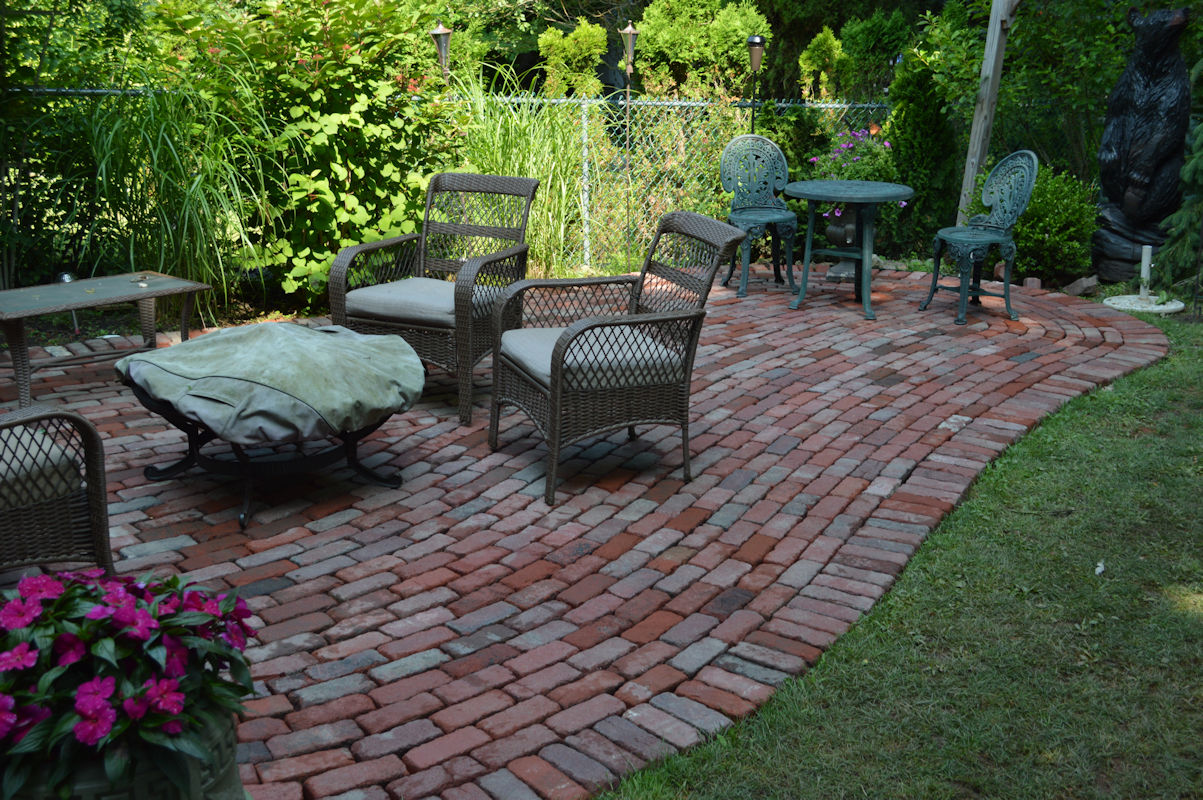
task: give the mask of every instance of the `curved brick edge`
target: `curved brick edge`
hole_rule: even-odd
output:
[[[367,443],[368,463],[402,466],[407,483],[396,491],[363,485],[340,472],[265,491],[271,503],[244,534],[237,530],[238,489],[204,476],[147,485],[140,468],[182,451],[181,437],[142,410],[102,366],[36,374],[35,396],[79,408],[106,434],[114,541],[123,571],[174,570],[248,596],[260,630],[249,652],[259,691],[239,728],[242,776],[255,799],[584,798],[646,763],[691,746],[762,705],[784,679],[801,673],[888,590],[913,553],[990,461],[1061,404],[1165,355],[1168,344],[1159,330],[1104,306],[1048,292],[1015,290],[1016,323],[991,299],[957,328],[950,294],[918,313],[927,276],[885,272],[874,276],[875,323],[863,320],[849,290],[816,280],[802,310],[789,313],[786,295],[758,273],[750,297],[737,301],[730,290],[714,291],[694,376],[693,482],[681,481],[677,433],[666,428],[586,443],[567,453],[557,507],[542,504],[544,448],[521,414],[506,415],[498,454],[485,446],[482,397],[472,427],[457,426],[449,381],[433,375],[430,395],[416,410],[391,421]]]

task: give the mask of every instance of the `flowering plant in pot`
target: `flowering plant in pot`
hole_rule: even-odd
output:
[[[232,729],[232,715],[251,688],[250,673],[242,653],[250,631],[246,620],[251,614],[240,597],[212,594],[191,586],[177,576],[159,579],[106,576],[101,569],[24,577],[15,588],[0,593],[0,793],[3,799],[40,796],[84,796],[79,778],[89,764],[111,788],[146,784],[142,776],[149,771],[167,779],[183,798],[195,792],[197,766],[210,764],[213,731]]]

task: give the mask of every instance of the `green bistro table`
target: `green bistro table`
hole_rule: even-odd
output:
[[[885,202],[900,202],[911,198],[915,192],[911,187],[900,184],[858,180],[808,180],[788,183],[782,191],[786,196],[807,201],[808,213],[803,261],[803,274],[800,289],[790,305],[791,310],[799,308],[807,292],[811,255],[828,255],[851,259],[856,265],[854,296],[863,303],[865,318],[871,320],[875,319],[870,300],[870,281],[877,206]],[[813,248],[813,241],[817,203],[839,203],[856,213],[856,233],[853,248]]]
[[[156,343],[155,298],[179,295],[189,295],[182,304],[181,319],[181,340],[189,337],[189,323],[196,293],[211,288],[208,284],[178,278],[155,272],[145,271],[133,273],[0,291],[0,323],[11,352],[13,370],[18,389],[19,407],[31,406],[31,378],[33,369],[49,365],[57,366],[124,356],[131,352],[95,353],[41,360],[36,363],[30,361],[24,323],[25,319],[52,313],[130,302],[137,302],[144,349],[153,349]]]

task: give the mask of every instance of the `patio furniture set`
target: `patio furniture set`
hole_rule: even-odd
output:
[[[242,527],[250,520],[251,484],[265,475],[315,469],[342,460],[371,480],[396,487],[401,481],[368,468],[358,458],[358,444],[394,414],[410,408],[424,389],[423,361],[456,376],[460,422],[472,421],[472,369],[489,352],[494,356],[488,442],[497,450],[502,406],[521,408],[548,444],[545,502],[554,505],[557,467],[563,446],[624,427],[632,439],[639,425],[669,424],[681,428],[683,475],[690,481],[689,390],[706,300],[720,265],[730,264],[724,285],[733,277],[737,252],[742,264],[738,296],[746,296],[751,238],[771,234],[775,278],[781,249],[795,309],[805,297],[812,253],[844,254],[857,261],[856,297],[872,320],[869,291],[875,205],[911,196],[909,187],[860,181],[790,182],[783,154],[770,140],[751,134],[734,139],[724,151],[720,170],[724,189],[733,193],[729,224],[681,210],[662,217],[638,275],[562,280],[526,280],[526,225],[539,181],[523,178],[460,174],[435,175],[428,188],[422,232],[343,249],[332,265],[329,286],[333,325],[317,330],[289,323],[266,323],[218,332],[164,350],[154,350],[154,299],[185,294],[180,339],[187,340],[191,299],[207,286],[150,272],[0,292],[0,318],[12,350],[21,410],[0,416],[0,568],[85,559],[111,571],[102,448],[95,428],[80,415],[30,406],[30,365],[22,321],[38,314],[118,302],[138,302],[147,351],[124,356],[115,369],[142,404],[186,433],[186,455],[168,466],[145,468],[148,479],[167,480],[194,466],[243,479]],[[1022,150],[1001,162],[987,179],[982,199],[991,212],[936,234],[932,288],[920,307],[925,309],[939,288],[959,292],[957,324],[964,324],[967,301],[985,295],[1003,297],[1010,317],[1009,281],[1015,250],[1010,231],[1032,192],[1036,157]],[[812,248],[816,202],[846,202],[860,209],[856,247],[849,251]],[[801,288],[793,282],[793,248],[798,219],[776,195],[782,191],[809,203]],[[1006,264],[1002,295],[981,288],[981,270],[989,247],[999,247]],[[943,249],[956,259],[958,286],[940,284],[939,263]],[[228,452],[212,457],[201,449],[216,439],[228,444]],[[321,450],[305,445],[333,439],[339,443]]]

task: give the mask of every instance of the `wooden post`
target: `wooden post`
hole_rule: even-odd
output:
[[[972,199],[976,184],[976,176],[988,153],[992,124],[996,105],[1007,35],[1020,0],[992,0],[992,5],[978,91],[970,135],[957,214],[957,225],[964,225],[967,219],[967,209]]]

